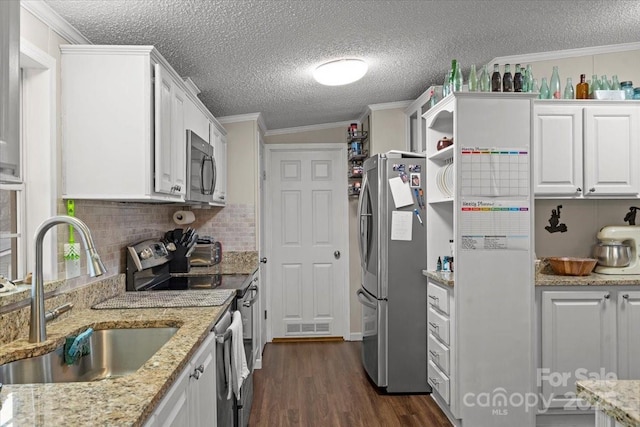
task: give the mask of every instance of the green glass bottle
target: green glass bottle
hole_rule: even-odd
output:
[[[533,89],[533,80],[534,80],[531,63],[530,65],[529,63],[526,67],[524,75],[524,81],[525,79],[524,85],[526,88],[525,92],[536,92]]]
[[[611,86],[611,90],[621,90],[621,86],[617,75],[612,75]]]
[[[541,82],[539,97],[539,99],[551,99],[549,86],[548,86],[546,77],[542,77]]]
[[[488,71],[487,66],[488,65],[483,65],[480,81],[480,91],[483,92],[490,92],[491,90],[491,76]]]
[[[567,77],[566,85],[564,91],[563,95],[563,99],[574,99],[574,90],[571,77]]]
[[[472,64],[470,70],[468,80],[468,89],[470,92],[474,92],[478,91],[478,79],[476,71],[476,67],[475,64]]]
[[[553,66],[552,76],[551,77],[549,91],[552,99],[561,99],[561,94],[560,90],[561,88],[560,79],[558,70],[558,66]]]
[[[458,92],[462,91],[463,83],[463,78],[460,64],[456,62],[455,68],[453,72],[453,90],[454,92]]]

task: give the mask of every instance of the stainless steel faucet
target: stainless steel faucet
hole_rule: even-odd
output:
[[[31,310],[29,340],[30,343],[36,343],[46,341],[46,326],[47,316],[45,315],[44,298],[43,269],[43,243],[44,237],[47,231],[54,226],[60,224],[69,224],[74,226],[79,232],[88,256],[91,261],[88,267],[90,277],[100,276],[105,273],[106,269],[101,260],[94,247],[94,243],[89,229],[85,223],[75,217],[65,216],[55,216],[44,221],[38,228],[35,235],[35,269],[31,295]]]

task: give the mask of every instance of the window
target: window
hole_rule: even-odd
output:
[[[0,185],[0,275],[10,279],[15,279],[22,277],[24,268],[18,264],[20,259],[25,259],[19,255],[24,246],[21,240],[22,236],[19,231],[23,222],[19,218],[23,197],[23,190],[21,184],[11,184],[9,185]]]
[[[56,60],[49,55],[25,40],[21,40],[20,53],[20,62],[21,70],[19,83],[20,153],[20,179],[0,180],[0,274],[12,280],[22,279],[33,265],[35,251],[32,237],[40,224],[56,213],[56,182],[50,178],[57,175],[56,170],[57,147],[55,118],[56,114]],[[51,238],[45,241],[43,264],[43,272],[45,280],[57,279],[57,241],[55,229],[50,231]]]

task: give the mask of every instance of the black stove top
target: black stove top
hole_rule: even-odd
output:
[[[172,276],[152,287],[145,289],[150,291],[173,290],[177,290],[232,289],[237,291],[237,296],[242,297],[250,284],[249,280],[250,276],[242,274],[235,275],[217,274],[203,274],[199,275],[186,275]]]

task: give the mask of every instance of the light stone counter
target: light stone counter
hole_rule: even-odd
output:
[[[587,276],[566,276],[554,274],[545,259],[536,262],[535,286],[640,286],[640,275],[609,275],[593,273]],[[445,286],[454,287],[454,275],[450,272],[434,271],[422,270],[422,274],[435,283]]]
[[[135,373],[123,377],[93,382],[48,384],[4,385],[0,393],[0,425],[10,424],[16,427],[37,425],[42,426],[79,425],[140,426],[148,418],[209,333],[212,327],[230,303],[229,299],[223,306],[194,308],[98,310],[87,309],[75,311],[66,319],[47,325],[48,340],[39,344],[30,344],[25,337],[8,343],[0,347],[0,364],[26,357],[44,354],[63,344],[66,336],[79,333],[89,327],[96,329],[117,328],[179,326],[177,333]]]
[[[588,381],[579,381],[576,383],[579,396],[585,399],[599,411],[614,419],[623,426],[628,427],[635,427],[640,426],[640,380],[592,380]]]

